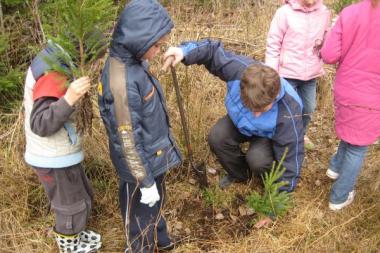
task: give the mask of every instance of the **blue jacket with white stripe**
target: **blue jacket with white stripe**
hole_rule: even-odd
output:
[[[131,0],[120,15],[112,37],[110,55],[105,64],[102,74],[98,98],[100,114],[103,120],[109,139],[110,156],[120,178],[125,181],[138,184],[142,187],[149,187],[155,182],[155,178],[181,163],[182,157],[171,131],[164,94],[158,80],[150,73],[147,62],[142,60],[142,56],[161,38],[170,32],[173,27],[173,23],[165,9],[155,0]]]
[[[301,168],[304,156],[304,150],[302,112],[302,104],[301,100],[296,92],[286,80],[281,78],[281,86],[279,94],[275,100],[271,109],[257,117],[246,107],[242,103],[240,95],[240,81],[242,74],[247,67],[252,64],[262,64],[250,58],[232,53],[224,50],[221,42],[207,40],[196,42],[186,42],[181,44],[180,48],[182,49],[185,56],[183,62],[186,65],[196,64],[203,65],[213,74],[227,82],[227,93],[225,99],[225,105],[229,116],[239,131],[243,134],[250,137],[254,135],[268,138],[272,140],[274,154],[276,161],[280,161],[286,149],[288,149],[287,154],[283,162],[283,166],[287,169],[280,180],[288,182],[288,184],[280,189],[290,192],[294,190],[300,175]]]

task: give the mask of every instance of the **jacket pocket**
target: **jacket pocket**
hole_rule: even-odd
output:
[[[170,162],[170,158],[171,150],[173,148],[175,148],[169,143],[165,141],[162,145],[158,146],[153,149],[150,149],[147,153],[148,156],[148,160],[154,173],[154,171],[159,170],[163,168],[168,166]]]
[[[59,205],[52,203],[52,209],[54,209],[56,217],[56,229],[61,233],[76,234],[83,230],[86,226],[88,214],[87,206],[85,200],[82,200],[70,205]]]
[[[146,117],[151,115],[154,114],[157,109],[157,104],[158,106],[156,91],[154,87],[155,86],[150,86],[150,87],[143,97],[143,115],[146,116]]]

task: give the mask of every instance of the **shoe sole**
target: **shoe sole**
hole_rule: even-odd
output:
[[[326,176],[330,178],[331,179],[336,180],[339,176],[339,174],[335,172],[331,171],[333,170],[328,169],[326,172]]]

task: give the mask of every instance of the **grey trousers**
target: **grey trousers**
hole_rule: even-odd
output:
[[[223,167],[230,176],[240,181],[246,181],[250,179],[252,175],[261,175],[262,173],[271,169],[274,159],[272,143],[271,139],[255,136],[249,137],[240,133],[227,114],[226,116],[218,120],[218,122],[211,128],[208,138],[208,142],[211,149]],[[243,152],[240,145],[245,142],[249,142],[249,147],[246,153]]]
[[[44,188],[47,196],[51,204],[51,208],[55,215],[55,225],[54,230],[58,233],[66,235],[71,235],[76,234],[82,231],[86,228],[88,218],[92,207],[93,199],[93,191],[86,175],[80,163],[66,168],[53,169],[49,168],[41,168],[33,167],[33,168]]]

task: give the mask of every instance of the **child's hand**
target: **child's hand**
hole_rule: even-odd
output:
[[[168,66],[173,66],[173,67],[177,64],[182,60],[183,60],[184,56],[182,49],[177,47],[170,47],[165,53],[163,57],[164,61],[164,66],[163,64],[162,70],[165,71],[170,67]]]
[[[90,78],[87,76],[78,79],[72,82],[69,86],[64,97],[67,102],[70,106],[73,106],[83,95],[87,93],[90,88]]]

